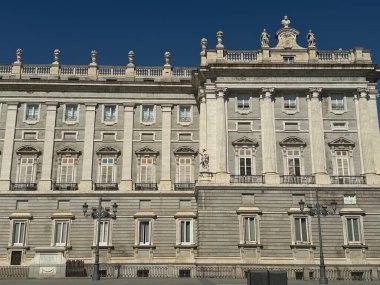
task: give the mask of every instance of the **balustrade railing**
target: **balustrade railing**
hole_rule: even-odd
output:
[[[66,66],[62,65],[64,66],[60,66],[60,73],[61,75],[72,76],[79,76],[77,77],[83,76],[87,76],[88,74],[88,66]]]
[[[235,50],[237,51],[232,51],[226,50],[224,55],[224,59],[228,61],[236,62],[243,61],[241,62],[246,62],[257,61],[258,59],[258,52],[256,51],[241,51]]]
[[[173,73],[172,73],[174,77],[191,77],[192,75],[192,70],[191,68],[181,67],[174,67],[173,69]]]
[[[120,67],[104,66],[100,66],[98,69],[98,76],[109,77],[117,77],[124,76],[126,75],[126,71],[125,67]]]
[[[49,65],[23,65],[22,68],[22,74],[31,75],[49,75],[51,66]]]
[[[331,176],[331,183],[334,184],[366,184],[366,177],[364,176]]]
[[[62,191],[71,191],[78,190],[78,184],[76,183],[53,183],[53,190]]]
[[[11,191],[36,191],[37,189],[37,183],[11,183]]]
[[[302,175],[298,176],[292,175],[284,175],[280,176],[280,183],[285,184],[315,184],[315,176],[307,175]]]
[[[264,182],[264,176],[262,175],[246,175],[248,176],[240,175],[231,175],[230,178],[230,183],[246,183],[263,184]]]
[[[161,77],[163,73],[161,67],[136,67],[135,72],[136,77]]]
[[[0,74],[11,74],[12,72],[12,65],[8,64],[9,65],[0,65]]]
[[[116,183],[94,183],[93,188],[93,190],[104,191],[113,191],[118,190],[118,184]]]
[[[184,190],[182,191],[193,190],[195,187],[195,183],[174,183],[174,190],[179,191]]]
[[[135,183],[135,190],[148,190],[146,191],[154,190],[158,190],[158,186],[157,183]]]
[[[349,62],[350,60],[350,52],[348,51],[319,51],[318,53],[318,57],[319,61],[324,62]]]

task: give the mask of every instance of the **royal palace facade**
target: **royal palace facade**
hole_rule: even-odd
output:
[[[372,63],[370,52],[364,49],[326,51],[317,49],[314,34],[310,31],[301,46],[298,31],[290,26],[290,21],[285,17],[272,45],[268,33],[263,30],[260,50],[229,50],[224,47],[222,31],[217,33],[216,48],[208,48],[206,38],[201,41],[201,61],[197,68],[172,67],[168,51],[163,67],[139,67],[134,65],[134,52],[129,52],[127,66],[98,66],[96,50],[91,52],[91,63],[86,66],[60,65],[60,50],[54,50],[54,63],[46,65],[31,65],[22,63],[22,50],[17,50],[16,62],[0,67],[0,267],[38,267],[37,272],[29,270],[29,276],[58,275],[57,265],[72,260],[84,261],[86,266],[94,262],[95,246],[99,238],[101,267],[104,274],[112,274],[117,269],[120,276],[197,276],[240,277],[250,268],[284,269],[292,279],[316,279],[319,274],[319,239],[317,217],[311,214],[318,205],[322,205],[321,227],[328,278],[378,280],[380,276],[380,141],[376,104],[379,67]],[[100,222],[84,215],[82,209],[84,202],[91,208],[98,205],[100,199],[107,211],[116,202],[118,206],[116,216],[104,217]],[[300,210],[300,201],[305,202],[305,210]],[[335,212],[330,206],[333,201],[337,203]]]

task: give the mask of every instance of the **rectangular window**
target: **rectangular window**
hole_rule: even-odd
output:
[[[34,158],[30,157],[22,157],[20,161],[19,176],[18,182],[21,183],[34,183],[35,178],[34,177],[34,167],[35,163],[34,162]]]
[[[253,217],[244,217],[243,221],[244,233],[244,242],[256,242],[256,231],[255,218]]]
[[[360,221],[358,217],[354,217],[356,218],[347,218],[347,230],[348,242],[351,243],[359,243],[361,242],[360,227]]]
[[[305,243],[309,242],[308,231],[307,217],[301,217],[300,218],[296,218],[294,219],[295,225],[295,239],[296,243]]]
[[[250,104],[249,102],[250,96],[248,95],[238,95],[237,98],[237,108],[240,109],[248,109],[250,108]]]
[[[348,151],[336,151],[336,157],[337,175],[340,176],[348,176],[350,175],[349,162]]]
[[[116,106],[114,105],[105,105],[104,108],[104,118],[103,118],[105,122],[112,122],[116,121]]]
[[[154,122],[155,118],[154,110],[154,106],[142,106],[142,122]]]
[[[150,243],[150,221],[148,220],[144,220],[146,221],[140,221],[139,224],[139,244],[142,245],[149,245]]]
[[[336,111],[344,111],[344,96],[340,95],[332,95],[331,98],[331,110]]]
[[[252,175],[252,154],[251,150],[247,149],[240,149],[239,152],[239,175],[244,176],[248,176]]]
[[[192,183],[192,159],[189,157],[185,158],[179,158],[179,179],[178,183]]]
[[[59,183],[74,183],[75,181],[74,173],[75,165],[75,159],[70,157],[65,157],[61,159],[61,165],[60,170]]]
[[[284,122],[284,130],[287,131],[299,131],[299,123],[297,122]]]
[[[37,132],[24,132],[23,135],[23,139],[26,140],[36,140],[37,138]]]
[[[178,136],[178,140],[181,141],[191,141],[192,137],[192,134],[190,133],[179,133]]]
[[[335,130],[345,130],[349,129],[347,127],[347,122],[332,122],[332,129]]]
[[[100,182],[98,183],[114,183],[114,173],[115,159],[113,158],[101,158],[100,172]]]
[[[109,221],[100,221],[100,232],[99,245],[102,246],[107,246],[109,243]],[[97,233],[96,234],[97,236]]]
[[[24,246],[25,244],[26,222],[27,223],[26,221],[14,220],[13,223],[13,228],[12,245],[15,246]]]
[[[39,104],[27,104],[26,108],[25,119],[31,121],[35,121],[39,119]]]
[[[190,220],[182,220],[184,221],[180,221],[180,243],[183,244],[191,244],[192,242],[192,221]]]
[[[300,176],[301,174],[301,165],[300,160],[301,162],[300,151],[298,150],[287,150],[287,161],[288,171],[288,175]]]
[[[283,58],[283,62],[287,64],[293,64],[294,62],[294,56],[284,56]]]
[[[73,104],[69,104],[65,106],[65,121],[77,121],[78,117],[78,105]]]
[[[190,106],[180,106],[179,111],[179,122],[191,122],[192,119],[191,108]]]
[[[155,180],[153,158],[141,158],[140,173],[140,183],[155,183]]]
[[[237,127],[238,131],[247,131],[251,132],[252,128],[251,126],[251,122],[237,122]]]
[[[286,95],[286,97],[285,95],[283,99],[284,101],[284,109],[289,110],[296,110],[297,108],[297,103],[296,96]]]
[[[69,221],[65,220],[56,220],[55,223],[54,243],[55,246],[66,246],[67,244],[68,231],[68,227]]]

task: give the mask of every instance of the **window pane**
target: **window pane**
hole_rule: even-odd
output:
[[[255,241],[256,239],[255,226],[255,222],[254,218],[250,217],[245,217],[243,223],[244,221],[244,241]]]
[[[142,117],[142,121],[145,122],[150,122],[154,121],[154,106],[143,106]]]
[[[190,122],[191,120],[191,107],[189,106],[180,106],[179,119],[180,122]]]

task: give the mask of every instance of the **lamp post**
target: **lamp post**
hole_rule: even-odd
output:
[[[318,187],[316,190],[316,201],[315,205],[308,204],[307,206],[309,210],[308,214],[311,216],[317,216],[318,228],[320,248],[320,273],[319,284],[328,284],[328,279],[326,275],[326,270],[324,262],[323,245],[320,217],[321,215],[325,216],[333,214],[335,214],[337,205],[337,203],[334,199],[331,203],[331,205],[332,211],[329,211],[326,207],[322,206],[319,202]],[[302,199],[299,203],[299,205],[301,213],[304,213],[305,203]]]
[[[84,203],[82,207],[83,211],[85,217],[91,217],[95,220],[97,220],[97,237],[96,241],[95,260],[93,270],[94,268],[93,272],[92,281],[96,281],[100,280],[99,263],[99,254],[100,232],[100,227],[101,219],[106,218],[116,218],[116,215],[118,206],[116,202],[112,205],[112,209],[113,213],[109,213],[110,209],[102,206],[102,198],[100,197],[99,199],[98,206],[92,208],[92,212],[89,214],[87,214],[88,207],[89,207],[87,203]]]

